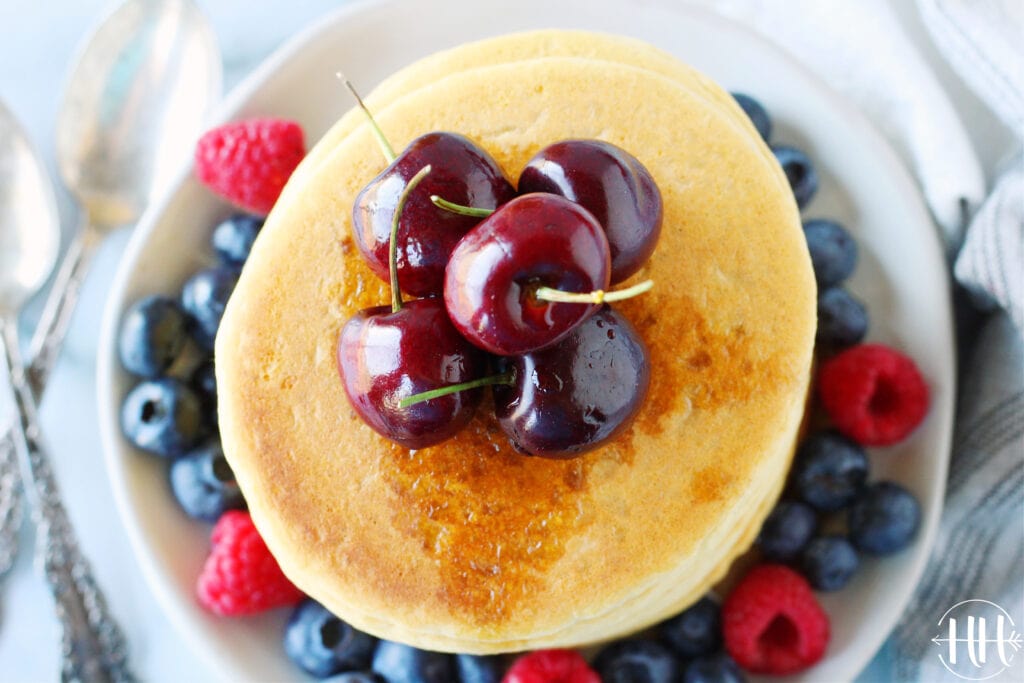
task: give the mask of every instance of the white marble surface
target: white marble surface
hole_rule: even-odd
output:
[[[96,421],[94,391],[95,355],[103,304],[128,233],[123,231],[107,239],[82,295],[80,306],[41,410],[67,504],[85,549],[130,640],[134,665],[141,678],[148,681],[202,681],[210,679],[173,631],[141,577],[120,526],[103,469]],[[52,131],[64,73],[79,41],[112,3],[103,0],[0,0],[0,96],[20,119],[48,163],[54,179]],[[0,593],[0,682],[58,680],[57,634],[49,597],[32,566],[31,553],[25,551]],[[224,55],[226,87],[230,87],[287,37],[341,3],[337,0],[278,0],[256,3],[240,0],[197,0],[215,26]],[[897,2],[914,38],[935,66],[966,123],[990,178],[1009,141],[1008,135],[968,92],[931,48],[909,0]],[[66,233],[76,226],[76,210],[66,194],[60,189],[62,223]],[[29,549],[33,538],[28,528],[22,534],[23,547]],[[37,313],[33,307],[23,318],[26,330]]]

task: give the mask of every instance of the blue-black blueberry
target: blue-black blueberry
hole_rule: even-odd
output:
[[[214,229],[211,235],[211,245],[218,258],[223,264],[237,267],[242,265],[247,259],[257,236],[263,225],[264,219],[247,214],[235,214],[218,224]]]
[[[677,683],[682,672],[682,663],[671,650],[658,642],[640,639],[629,639],[615,642],[607,646],[599,652],[592,665],[603,683]]]
[[[212,441],[176,459],[170,466],[169,475],[173,494],[183,511],[192,518],[213,523],[228,509],[245,509],[246,503],[224,454],[219,441]]]
[[[709,597],[704,597],[679,614],[663,622],[658,628],[661,639],[667,644],[681,657],[688,659],[712,653],[721,647],[721,624],[720,605]]]
[[[731,658],[724,654],[716,654],[699,657],[689,662],[684,670],[683,683],[744,683],[746,680],[739,667]]]
[[[921,508],[916,498],[903,487],[896,483],[884,481],[870,485],[849,508],[847,521],[850,539],[858,550],[873,555],[888,555],[906,548],[915,537],[921,522]]]
[[[771,118],[762,104],[756,99],[744,93],[732,92],[733,97],[750,119],[756,129],[766,143],[770,140],[772,125]]]
[[[483,656],[464,654],[458,654],[455,659],[459,673],[459,683],[500,683],[505,672],[508,667],[508,661],[506,657],[501,655]]]
[[[148,296],[133,304],[125,313],[122,319],[118,340],[119,357],[124,368],[131,373],[144,378],[154,378],[165,372],[185,349],[189,338],[188,330],[189,322],[185,313],[175,300],[162,296]]]
[[[827,535],[813,538],[801,552],[800,571],[816,590],[828,592],[839,590],[847,584],[856,572],[860,564],[858,554],[848,539],[840,535]]]
[[[201,401],[194,391],[184,383],[172,378],[161,378],[141,382],[127,395],[122,405],[121,416],[121,426],[124,434],[132,444],[141,449],[161,456],[172,457],[181,455],[200,443],[209,434],[209,427],[203,416]]]
[[[818,322],[816,341],[820,345],[836,349],[852,346],[863,340],[867,333],[869,324],[869,316],[864,304],[842,287],[835,286],[819,292],[817,304]]]
[[[803,230],[810,254],[813,268],[819,289],[825,289],[839,284],[847,279],[855,270],[858,259],[858,251],[856,242],[847,230],[837,222],[825,219],[812,219],[803,222]]]
[[[847,507],[863,489],[869,473],[869,462],[864,449],[852,440],[834,431],[829,430],[808,434],[798,449],[791,475],[792,484],[797,497],[821,512],[833,512]]]
[[[452,683],[458,680],[455,658],[449,654],[423,650],[392,641],[381,640],[373,657],[372,669],[386,678],[389,683]]]
[[[777,562],[786,562],[796,558],[813,535],[817,527],[817,517],[814,510],[802,502],[791,500],[781,500],[765,521],[756,540],[757,545],[767,559]]]
[[[797,148],[789,146],[773,146],[772,150],[784,173],[789,183],[798,207],[802,209],[808,204],[818,190],[819,182],[817,171],[807,154]]]
[[[212,349],[224,310],[238,280],[238,271],[230,267],[221,266],[202,270],[194,274],[183,286],[181,296],[182,306],[192,319],[192,331],[195,338],[204,348]]]
[[[295,608],[285,628],[284,647],[287,656],[307,673],[321,678],[343,671],[356,671],[368,669],[371,663],[377,641],[374,637],[356,629],[336,616],[315,600],[307,599]]]

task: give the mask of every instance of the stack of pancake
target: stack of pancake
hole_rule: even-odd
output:
[[[488,39],[425,58],[390,77],[365,99],[396,151],[427,131],[446,130],[468,136],[494,156],[514,184],[527,160],[550,142],[590,137],[614,143],[634,155],[650,170],[662,193],[665,211],[661,238],[650,262],[630,282],[653,278],[654,291],[617,305],[634,324],[650,347],[651,389],[634,425],[616,441],[576,459],[556,462],[514,453],[486,405],[466,430],[438,446],[411,452],[374,433],[351,409],[337,372],[335,354],[339,330],[355,311],[389,302],[388,286],[371,272],[352,242],[352,200],[386,165],[361,111],[349,111],[321,141],[294,175],[260,235],[225,315],[217,341],[216,360],[222,442],[256,523],[284,571],[298,586],[352,625],[379,636],[434,650],[479,653],[589,644],[634,631],[678,612],[700,597],[748,547],[781,490],[795,445],[808,389],[815,328],[815,284],[795,202],[774,156],[727,92],[667,54],[632,39],[583,32],[543,31]]]

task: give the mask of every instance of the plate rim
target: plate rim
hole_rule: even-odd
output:
[[[120,397],[113,379],[118,374],[116,338],[128,286],[149,239],[167,209],[192,176],[192,161],[189,157],[147,209],[136,226],[123,253],[103,310],[96,376],[99,422],[104,461],[119,517],[145,581],[177,633],[220,679],[232,680],[239,674],[218,655],[206,634],[220,629],[194,618],[198,606],[181,601],[179,593],[168,589],[176,585],[165,567],[158,562],[136,512],[124,459],[133,452],[122,440],[119,424]],[[904,161],[862,112],[831,89],[825,82],[777,45],[744,24],[705,8],[686,3],[677,5],[667,0],[650,0],[649,4],[744,36],[762,49],[770,50],[801,76],[802,84],[808,86],[873,148],[869,153],[887,166],[907,199],[907,206],[933,234],[926,247],[939,264],[947,262],[938,230]],[[266,81],[302,52],[307,45],[358,15],[404,4],[410,0],[356,0],[320,16],[282,44],[233,87],[208,118],[208,125],[217,125],[237,117]],[[945,332],[952,344],[940,383],[949,390],[949,400],[942,406],[933,404],[931,418],[943,424],[932,494],[936,504],[922,520],[920,546],[907,571],[916,590],[932,555],[943,509],[951,452],[954,409],[957,389],[956,340],[953,327],[951,273],[946,269],[945,288],[940,294],[949,325]],[[865,638],[864,651],[869,651],[857,669],[857,676],[868,665],[897,624],[912,597],[913,590],[893,603],[886,629],[872,629]]]

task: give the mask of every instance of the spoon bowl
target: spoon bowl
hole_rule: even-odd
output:
[[[206,19],[191,0],[128,0],[97,27],[78,56],[68,78],[57,122],[56,146],[59,169],[64,182],[85,209],[94,230],[103,231],[137,220],[156,187],[167,182],[201,129],[208,107],[221,96],[221,65],[215,37]]]
[[[69,76],[57,121],[56,150],[61,177],[83,208],[83,225],[69,244],[33,337],[30,352],[29,382],[36,397],[40,396],[56,360],[92,256],[99,242],[112,229],[139,219],[155,188],[166,182],[201,131],[207,110],[219,99],[222,74],[220,55],[212,29],[192,0],[126,0],[89,34]]]
[[[55,264],[60,239],[59,220],[53,188],[42,164],[20,126],[6,107],[0,102],[0,316],[15,314],[48,278]]]

